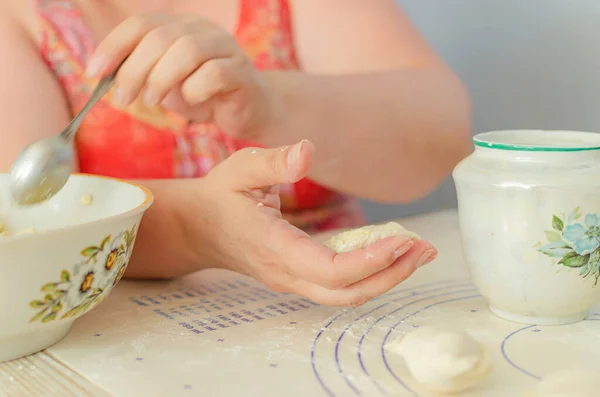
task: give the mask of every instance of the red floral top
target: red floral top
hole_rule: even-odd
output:
[[[80,172],[129,179],[178,178],[202,177],[232,153],[244,147],[258,145],[230,138],[214,124],[193,124],[164,109],[148,108],[137,101],[124,111],[111,106],[110,93],[87,116],[78,132],[77,147]],[[84,76],[85,65],[96,46],[93,33],[74,4],[68,0],[35,0],[40,32],[40,50],[43,57],[56,76],[74,113],[81,109],[97,82]],[[241,10],[235,36],[238,42],[258,69],[298,70],[298,63],[295,55],[289,6],[287,0],[241,0]],[[286,219],[304,230],[315,231],[355,226],[364,222],[361,209],[356,201],[304,179],[297,183],[281,187],[282,210]]]

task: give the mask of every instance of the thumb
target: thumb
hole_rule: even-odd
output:
[[[287,183],[293,183],[305,177],[310,168],[314,146],[309,140],[303,140],[295,145],[271,149],[246,148],[236,152],[214,169],[212,173],[218,180],[233,189],[241,191],[253,189],[260,189],[270,186]]]

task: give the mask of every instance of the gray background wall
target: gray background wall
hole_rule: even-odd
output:
[[[398,0],[429,42],[446,60],[467,85],[473,101],[473,132],[510,128],[534,128],[600,131],[600,0]],[[447,180],[435,193],[419,202],[405,206],[385,206],[364,203],[370,222],[437,210],[456,206],[455,193],[451,180]]]

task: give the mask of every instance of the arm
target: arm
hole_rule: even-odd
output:
[[[431,50],[393,0],[328,0],[300,0],[293,2],[297,51],[305,73],[271,72],[264,73],[282,106],[281,114],[262,137],[262,144],[275,146],[307,138],[314,142],[317,149],[310,177],[322,184],[347,193],[382,202],[408,202],[428,194],[449,174],[456,163],[470,152],[470,105],[468,96],[460,81]]]
[[[155,196],[155,203],[144,217],[128,272],[129,276],[144,278],[172,277],[192,272],[208,265],[236,271],[253,277],[275,290],[303,295],[324,305],[360,305],[370,298],[388,291],[411,275],[417,268],[433,260],[437,254],[436,248],[424,240],[414,241],[404,236],[389,237],[364,248],[338,254],[286,222],[281,216],[279,195],[271,186],[294,183],[305,177],[311,164],[314,146],[307,140],[290,147],[264,150],[247,149],[238,151],[216,167],[204,178],[193,180],[147,181]],[[0,166],[5,170],[18,151],[30,141],[47,133],[54,133],[67,123],[69,115],[65,101],[53,77],[43,66],[30,36],[1,8],[4,0],[0,0],[0,116],[3,122],[0,138]],[[24,109],[35,115],[36,122],[21,123]],[[27,79],[16,78],[8,72],[17,71]],[[365,267],[365,257],[371,258]]]
[[[32,141],[57,132],[66,126],[71,116],[59,85],[40,57],[36,46],[17,12],[0,0],[0,172],[6,172],[22,148]],[[185,220],[182,211],[182,200],[187,200],[178,185],[195,183],[192,181],[174,181],[154,181],[140,182],[152,189],[155,196],[155,203],[146,214],[141,225],[135,251],[127,272],[129,276],[142,277],[170,277],[187,273],[198,268],[198,262],[191,244],[184,234],[182,225]]]

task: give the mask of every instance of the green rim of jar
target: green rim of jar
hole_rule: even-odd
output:
[[[475,146],[485,148],[502,150],[513,151],[547,152],[576,152],[600,150],[600,146],[549,146],[539,145],[515,144],[495,142],[491,142],[484,137],[493,133],[500,134],[504,132],[513,132],[506,129],[506,131],[495,131],[478,134],[473,137],[473,142]],[[579,135],[587,135],[593,133],[588,133],[576,131],[546,131],[549,133],[573,133]],[[524,133],[530,131],[535,132],[542,132],[537,130],[523,130]]]

